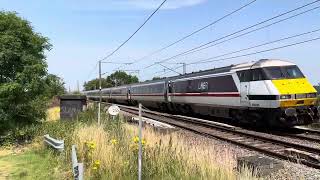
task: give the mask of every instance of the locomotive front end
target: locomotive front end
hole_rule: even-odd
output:
[[[280,121],[288,126],[301,125],[309,124],[319,121],[319,108],[316,104],[317,100],[317,96],[315,88],[311,84],[304,76],[300,70],[297,66],[286,66],[282,67],[273,67],[265,70],[267,74],[268,72],[271,77],[272,75],[272,82],[275,87],[279,93],[279,105],[281,112]]]

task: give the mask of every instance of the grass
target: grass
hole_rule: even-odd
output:
[[[137,162],[138,150],[137,127],[123,122],[124,117],[113,120],[108,119],[104,113],[102,125],[96,125],[96,111],[90,109],[86,112],[81,114],[76,121],[51,121],[35,126],[31,126],[26,130],[24,130],[22,134],[28,133],[30,137],[38,137],[33,139],[33,143],[39,146],[33,146],[23,153],[9,156],[7,152],[1,155],[0,150],[0,176],[7,177],[11,179],[71,179],[72,175],[71,170],[71,160],[70,153],[72,144],[76,144],[79,161],[85,163],[85,175],[86,179],[137,179]],[[197,138],[191,139],[178,132],[172,132],[169,134],[160,133],[151,128],[145,127],[143,131],[143,179],[227,179],[254,179],[254,176],[245,168],[243,172],[238,173],[233,169],[235,165],[235,157],[229,148],[220,149],[211,145],[206,141],[200,140]],[[65,151],[60,154],[55,153],[50,149],[43,145],[41,137],[45,134],[50,134],[52,137],[65,140]]]
[[[32,180],[37,179],[63,179],[63,173],[61,173],[59,169],[58,162],[55,155],[54,156],[50,150],[33,151],[35,150],[29,150],[23,153],[0,156],[0,177],[8,179],[28,179]]]
[[[169,134],[161,134],[150,128],[143,129],[143,179],[238,179],[254,179],[250,173],[246,170],[239,174],[233,169],[235,161],[235,157],[229,149],[219,149],[213,146],[209,146],[206,142],[195,139],[191,141],[177,132]],[[136,179],[138,175],[137,172],[137,157],[138,153],[137,132],[138,130],[136,126],[121,123],[119,119],[116,121],[107,121],[105,125],[99,125],[93,124],[80,126],[74,132],[74,141],[78,148],[79,156],[86,166],[86,176],[89,180],[90,178],[111,179]]]

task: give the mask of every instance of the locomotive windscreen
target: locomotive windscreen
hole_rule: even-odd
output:
[[[264,71],[268,79],[273,79],[271,80],[278,79],[289,79],[304,78],[304,76],[303,74],[297,66],[285,66],[283,67],[269,67],[263,68]]]

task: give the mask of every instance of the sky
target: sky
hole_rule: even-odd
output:
[[[52,50],[46,53],[49,73],[56,74],[64,79],[67,89],[77,90],[77,83],[82,88],[83,83],[97,77],[98,75],[97,61],[103,58],[115,49],[131,35],[160,4],[163,0],[54,0],[0,0],[0,10],[17,12],[19,16],[31,22],[35,31],[50,39],[50,42],[53,46]],[[106,61],[125,63],[133,62],[155,51],[216,20],[234,10],[250,2],[250,0],[168,0],[165,4],[139,32],[124,46]],[[131,65],[125,65],[121,70],[140,70],[138,76],[140,80],[146,80],[156,76],[170,76],[177,74],[168,70],[164,71],[163,66],[157,65],[148,68],[144,68],[153,63],[157,62],[198,46],[204,43],[215,40],[249,26],[313,1],[314,0],[257,0],[257,1],[235,14],[215,24],[180,43]],[[183,56],[170,60],[164,65],[173,68],[179,65],[173,63],[188,63],[238,50],[252,46],[310,31],[320,29],[320,8],[302,15],[235,39],[220,44],[205,50]],[[313,84],[320,82],[320,61],[319,57],[320,45],[320,40],[254,55],[203,64],[187,65],[187,72],[191,72],[225,66],[267,58],[287,60],[296,63]],[[223,58],[256,52],[319,37],[320,31],[311,34],[264,46],[223,57]],[[102,72],[107,74],[112,72],[121,65],[104,63],[102,67]],[[320,6],[320,1],[311,6],[301,9],[298,13],[311,8]],[[182,68],[176,70],[182,73]],[[293,13],[283,17],[289,17]],[[269,23],[282,19],[280,18]]]

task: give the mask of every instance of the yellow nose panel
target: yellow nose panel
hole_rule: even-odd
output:
[[[315,89],[309,82],[306,78],[301,78],[297,79],[288,79],[272,80],[273,83],[278,90],[281,95],[288,94],[298,94],[311,93],[315,93],[316,91]]]

